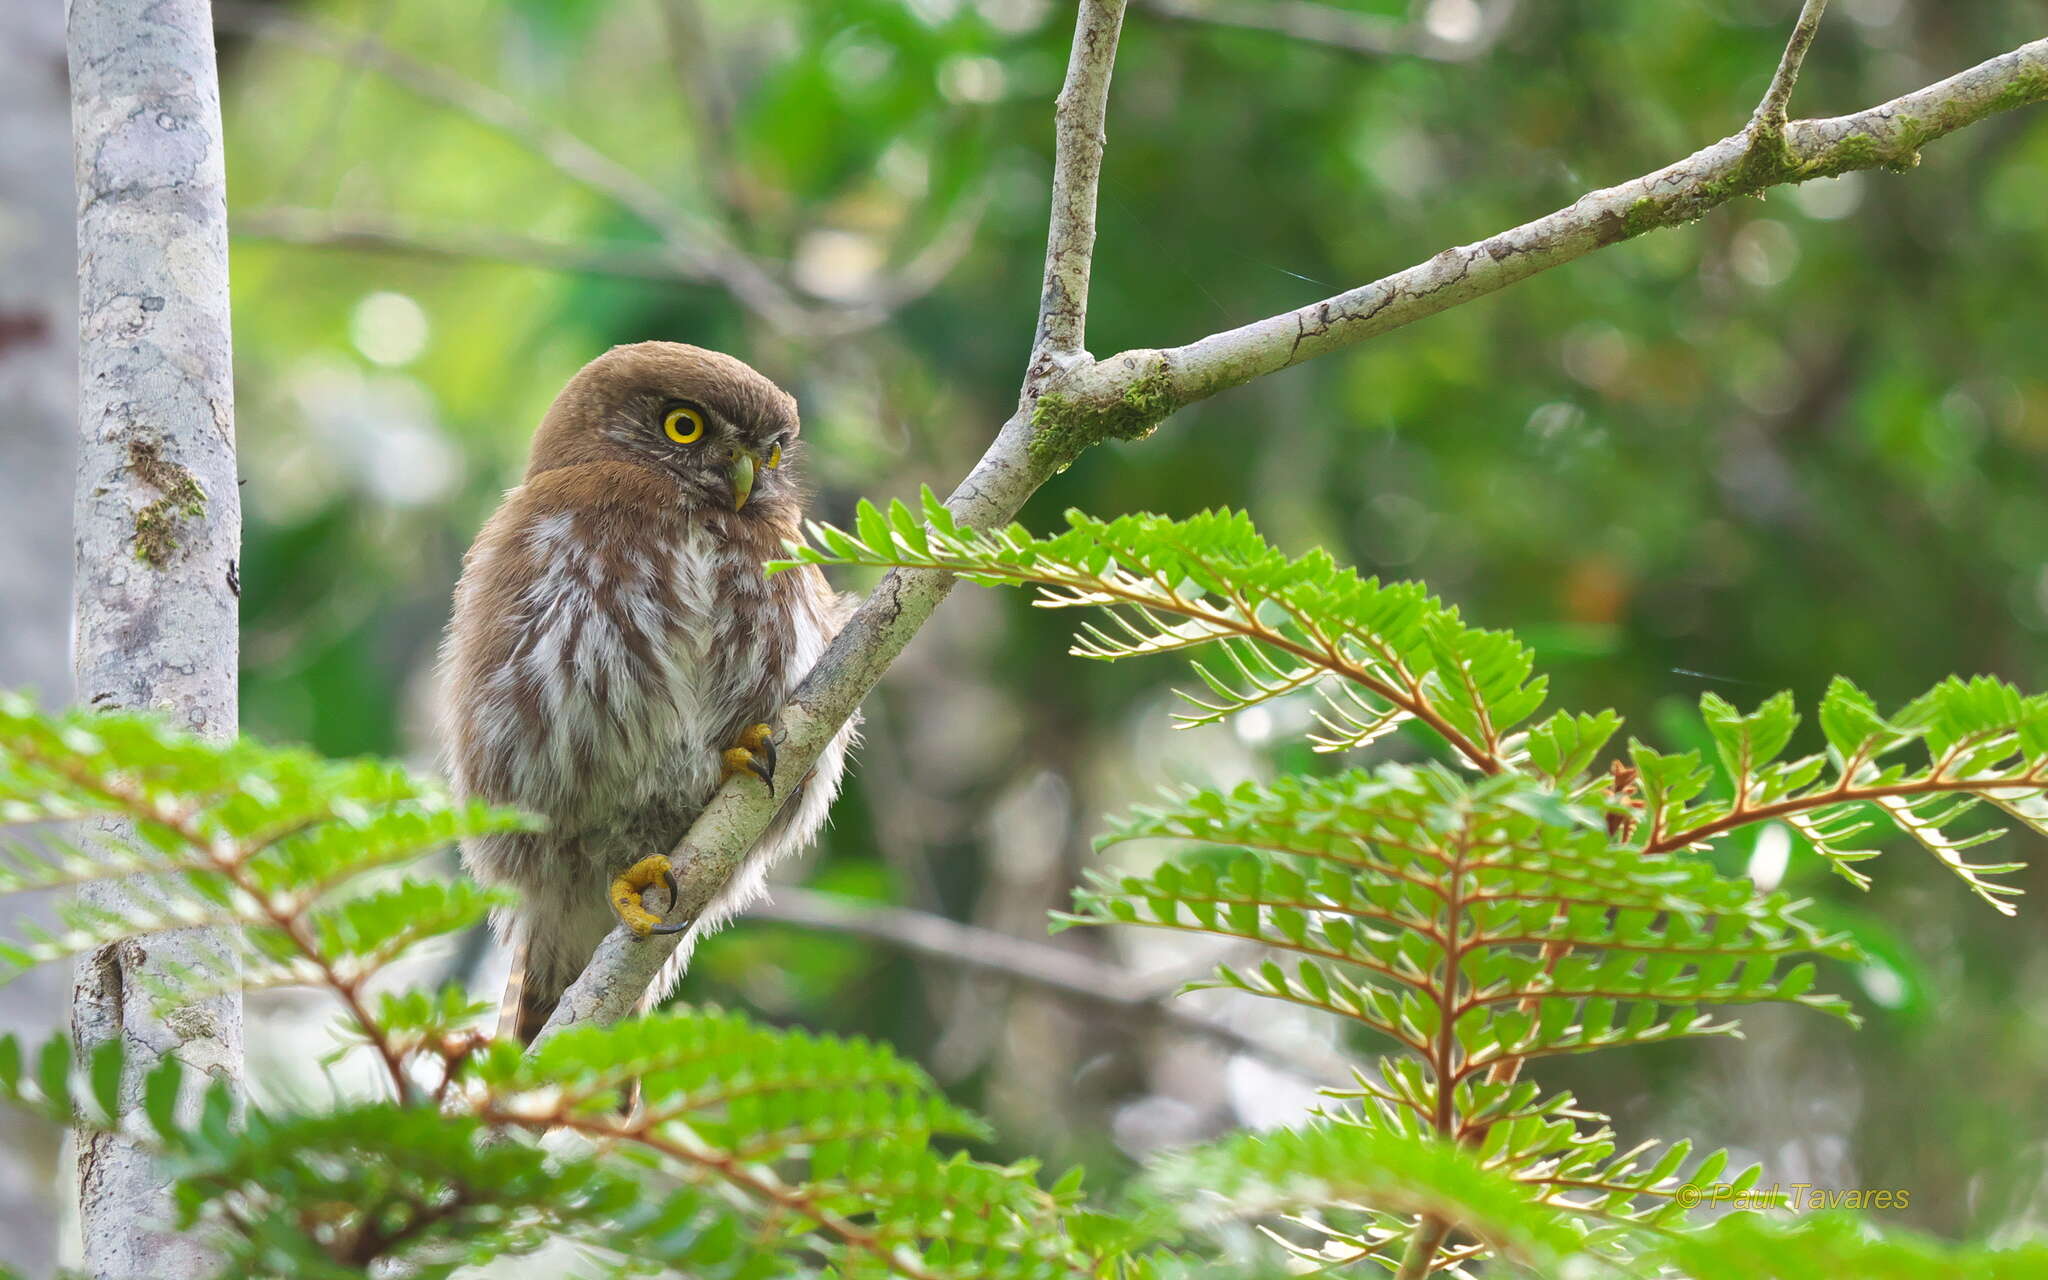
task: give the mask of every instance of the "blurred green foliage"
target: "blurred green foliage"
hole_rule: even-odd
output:
[[[2048,114],[2000,116],[1931,148],[1917,171],[1818,182],[1629,243],[1359,348],[1188,409],[1147,442],[1097,451],[1046,487],[1025,520],[1046,529],[1066,505],[1104,515],[1242,505],[1288,551],[1322,545],[1368,572],[1423,579],[1480,625],[1514,625],[1553,675],[1553,706],[1614,706],[1669,747],[1691,747],[1677,714],[1709,687],[1746,706],[1782,687],[1811,704],[1839,671],[1891,706],[1953,671],[1988,671],[2039,688],[2048,611],[2048,377],[2038,359],[2048,297]],[[709,288],[239,239],[234,260],[246,509],[244,725],[333,753],[431,751],[430,663],[463,546],[519,468],[533,423],[573,369],[611,343],[659,337],[733,350],[788,386],[803,403],[817,514],[952,483],[1013,403],[1038,288],[1051,131],[1070,13],[1046,0],[644,3],[335,0],[293,7],[493,87],[627,166],[770,265],[827,294],[859,289],[981,205],[970,248],[940,284],[870,330],[827,336],[779,332]],[[1133,11],[1112,95],[1090,344],[1095,352],[1183,341],[1364,282],[1653,168],[1739,127],[1763,89],[1796,6],[1787,0],[1522,3],[1499,40],[1465,61],[1376,58]],[[2048,945],[2031,912],[1997,918],[1922,857],[1896,856],[1861,896],[1795,847],[1784,882],[1878,959],[1833,984],[1859,993],[1866,1032],[1756,1018],[1745,1043],[1548,1066],[1541,1074],[1641,1133],[1689,1133],[1764,1161],[1774,1177],[1913,1190],[1899,1224],[1978,1239],[2042,1220],[2048,1126]],[[1218,782],[1322,765],[1249,729],[1161,735],[1164,670],[1073,663],[1061,620],[980,594],[954,600],[870,702],[869,743],[810,880],[1033,935],[1083,867],[1101,815],[1173,779]],[[1153,1034],[850,940],[748,923],[707,945],[684,994],[746,1004],[768,1018],[867,1032],[899,1043],[1021,1143],[1063,1162],[1214,1132],[1243,1100],[1181,1080]],[[289,206],[578,243],[649,242],[652,232],[512,139],[349,60],[313,55],[237,25],[222,32],[234,213]],[[1868,107],[2039,35],[2040,3],[1838,0],[1808,61],[1795,116]],[[2048,891],[2040,859],[2015,882]]]

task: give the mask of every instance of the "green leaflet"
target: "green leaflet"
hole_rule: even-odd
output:
[[[1264,541],[1243,512],[1207,511],[1179,521],[1146,513],[1104,520],[1069,511],[1063,533],[1037,538],[1015,525],[999,531],[963,530],[928,489],[917,514],[899,500],[885,510],[863,503],[854,534],[815,523],[789,563],[938,567],[990,585],[1037,585],[1041,608],[1099,608],[1101,620],[1082,624],[1074,652],[1101,660],[1204,649],[1212,656],[1190,659],[1203,692],[1183,694],[1194,711],[1176,718],[1184,727],[1212,723],[1255,705],[1312,690],[1321,702],[1313,743],[1326,752],[1363,748],[1410,720],[1434,729],[1453,757],[1486,773],[1517,768],[1581,799],[1601,781],[1588,774],[1620,723],[1618,716],[1558,713],[1529,729],[1519,728],[1543,702],[1545,686],[1528,649],[1508,633],[1473,628],[1419,585],[1362,578],[1319,550],[1291,559]],[[1790,694],[1778,693],[1747,714],[1711,693],[1701,703],[1719,767],[1631,742],[1628,754],[1641,811],[1634,836],[1659,852],[1707,842],[1755,820],[1785,820],[1852,883],[1867,882],[1851,864],[1875,855],[1855,843],[1877,818],[1914,840],[1997,910],[2011,915],[2016,888],[1999,880],[2020,864],[1969,862],[1963,852],[1998,832],[1953,828],[1983,800],[2048,832],[2048,700],[1983,677],[1947,680],[1888,718],[1849,680],[1836,679],[1816,714],[1828,752],[1781,760],[1801,722]],[[1916,745],[1925,763],[1889,758]]]
[[[1361,746],[1406,720],[1419,717],[1475,762],[1494,760],[1506,750],[1505,738],[1543,702],[1546,681],[1532,674],[1532,652],[1508,633],[1473,628],[1419,585],[1365,579],[1319,550],[1291,559],[1264,541],[1243,512],[1209,511],[1181,521],[1141,514],[1106,521],[1069,511],[1067,532],[1040,540],[1017,526],[994,532],[962,530],[927,489],[921,519],[899,500],[884,510],[863,502],[853,534],[823,525],[810,525],[810,544],[791,546],[792,563],[943,567],[984,584],[1037,584],[1040,608],[1101,607],[1104,620],[1081,625],[1074,653],[1103,661],[1217,645],[1223,660],[1195,664],[1207,693],[1186,696],[1196,709],[1182,724],[1204,724],[1269,700],[1313,686],[1324,699],[1316,745],[1331,752]]]
[[[1275,961],[1218,969],[1218,984],[1324,1011],[1372,1029],[1395,1051],[1332,1095],[1361,1103],[1291,1137],[1286,1161],[1256,1146],[1224,1144],[1214,1158],[1260,1156],[1262,1176],[1287,1174],[1332,1234],[1313,1248],[1399,1256],[1418,1212],[1450,1212],[1444,1204],[1416,1202],[1418,1174],[1388,1154],[1402,1143],[1438,1144],[1445,1120],[1467,1145],[1454,1150],[1540,1215],[1523,1226],[1561,1222],[1575,1249],[1625,1257],[1640,1231],[1677,1224],[1685,1209],[1673,1199],[1689,1151],[1681,1144],[1652,1161],[1649,1145],[1621,1151],[1599,1113],[1521,1082],[1495,1080],[1496,1070],[1532,1058],[1732,1032],[1731,1005],[1788,1002],[1851,1018],[1845,1001],[1813,992],[1812,956],[1853,956],[1845,939],[1823,933],[1785,895],[1768,895],[1688,854],[1652,854],[1612,841],[1601,809],[1568,803],[1533,777],[1463,778],[1440,766],[1383,768],[1181,793],[1119,821],[1103,843],[1164,838],[1194,844],[1142,874],[1098,875],[1077,896],[1071,923],[1130,923],[1216,934],[1260,944]],[[1482,1227],[1503,1209],[1464,1207]]]
[[[1697,1280],[1799,1280],[1819,1276],[1853,1276],[1861,1280],[2030,1280],[2048,1273],[2048,1247],[2037,1244],[1999,1250],[1949,1246],[1908,1231],[1888,1230],[1878,1236],[1858,1214],[1837,1211],[1804,1213],[1789,1219],[1746,1212],[1730,1213],[1700,1232],[1676,1236],[1650,1251],[1642,1261],[1643,1268],[1664,1267]]]
[[[1516,1080],[1527,1059],[1736,1031],[1728,1009],[1749,1002],[1791,1003],[1855,1020],[1842,998],[1816,992],[1818,958],[1852,959],[1856,949],[1806,920],[1801,903],[1719,872],[1697,852],[1753,822],[1785,821],[1853,883],[1868,883],[1852,864],[1876,853],[1853,843],[1887,819],[2003,912],[2016,889],[1995,879],[2018,864],[1967,862],[1962,852],[1999,834],[1959,823],[1982,800],[2048,833],[2048,703],[1993,680],[1949,680],[1889,717],[1845,679],[1831,685],[1816,717],[1827,752],[1788,757],[1802,720],[1789,693],[1746,711],[1711,693],[1700,702],[1714,761],[1634,742],[1598,773],[1620,717],[1562,712],[1524,728],[1545,697],[1530,651],[1510,634],[1473,628],[1419,585],[1362,578],[1320,551],[1290,559],[1265,542],[1242,512],[1098,519],[1069,511],[1063,533],[962,530],[928,490],[919,511],[862,504],[854,533],[814,524],[792,563],[936,567],[988,585],[1036,585],[1039,607],[1098,609],[1080,628],[1073,652],[1098,661],[1185,651],[1202,686],[1176,721],[1187,728],[1312,690],[1322,701],[1314,745],[1329,752],[1362,748],[1410,720],[1434,730],[1451,765],[1393,766],[1177,794],[1115,822],[1101,844],[1162,838],[1182,845],[1144,873],[1095,872],[1057,924],[1133,924],[1257,943],[1266,958],[1219,967],[1213,983],[1318,1010],[1370,1029],[1391,1052],[1333,1096],[1357,1105],[1284,1137],[1221,1144],[1206,1156],[1205,1176],[1296,1188],[1291,1205],[1322,1238],[1303,1259],[1396,1262],[1422,1212],[1448,1213],[1481,1232],[1496,1218],[1530,1256],[1559,1257],[1562,1243],[1528,1244],[1546,1218],[1515,1220],[1516,1206],[1554,1208],[1572,1225],[1574,1247],[1617,1260],[1639,1248],[1643,1229],[1676,1227],[1684,1210],[1673,1198],[1689,1147],[1618,1149],[1600,1115]],[[1504,1198],[1484,1204],[1417,1201],[1417,1185],[1466,1174],[1506,1180]],[[1401,1165],[1448,1133],[1458,1166]],[[1726,1157],[1713,1155],[1685,1176],[1720,1180]]]
[[[153,717],[122,713],[42,713],[17,695],[0,695],[0,813],[8,823],[117,819],[132,823],[122,840],[88,830],[67,840],[39,830],[12,842],[0,871],[0,893],[109,881],[96,902],[66,901],[58,906],[61,929],[26,923],[0,945],[0,981],[32,965],[80,954],[116,940],[197,925],[241,925],[245,966],[225,962],[218,971],[159,974],[164,1000],[188,999],[225,986],[303,984],[322,980],[316,959],[366,974],[394,961],[424,940],[472,926],[505,897],[465,881],[403,879],[365,891],[357,884],[365,875],[410,863],[463,837],[530,826],[518,813],[455,803],[441,785],[381,761],[328,761],[302,750],[267,747],[246,738],[220,744],[170,729]],[[315,955],[277,923],[281,911],[311,937]]]
[[[224,1089],[190,1089],[174,1060],[140,1081],[140,1111],[177,1170],[189,1222],[221,1231],[233,1274],[358,1275],[351,1258],[399,1259],[420,1276],[567,1236],[616,1255],[704,1276],[1197,1277],[1207,1264],[1154,1242],[1209,1227],[1193,1209],[1230,1187],[1232,1216],[1266,1222],[1297,1267],[1393,1262],[1418,1236],[1418,1215],[1456,1223],[1448,1257],[1526,1270],[1589,1264],[1755,1275],[1758,1255],[1942,1267],[1948,1259],[1907,1237],[1874,1244],[1833,1225],[1686,1227],[1682,1186],[1709,1183],[1768,1197],[1755,1169],[1729,1176],[1726,1154],[1618,1141],[1600,1113],[1519,1077],[1529,1059],[1735,1032],[1735,1006],[1776,1001],[1854,1019],[1815,963],[1857,954],[1785,894],[1762,892],[1698,854],[1747,824],[1782,820],[1857,884],[1871,834],[1896,826],[2003,912],[2016,864],[1969,862],[1964,851],[1999,835],[1969,817],[1983,803],[2048,833],[2048,702],[1991,679],[1950,680],[1890,714],[1844,679],[1829,687],[1800,751],[1802,717],[1787,693],[1747,711],[1710,693],[1700,704],[1711,760],[1632,741],[1614,758],[1618,716],[1560,711],[1536,722],[1546,685],[1515,636],[1473,627],[1419,585],[1361,578],[1320,551],[1290,559],[1265,542],[1241,512],[1100,520],[1074,513],[1056,536],[961,530],[928,492],[922,508],[862,506],[854,534],[816,525],[795,562],[929,566],[991,584],[1036,584],[1041,608],[1092,608],[1074,652],[1097,660],[1186,652],[1201,687],[1177,721],[1195,727],[1283,697],[1319,698],[1316,747],[1359,750],[1411,720],[1435,733],[1443,759],[1175,794],[1116,822],[1102,843],[1168,839],[1176,849],[1146,870],[1095,873],[1062,923],[1168,927],[1256,943],[1259,956],[1219,968],[1213,983],[1319,1010],[1374,1033],[1388,1052],[1331,1087],[1323,1115],[1290,1131],[1229,1139],[1156,1167],[1148,1185],[1166,1201],[1128,1216],[1083,1207],[1077,1181],[1044,1189],[1030,1166],[986,1164],[956,1149],[986,1132],[887,1047],[766,1028],[714,1009],[674,1013],[560,1034],[530,1057],[481,1033],[491,1008],[458,988],[359,997],[363,979],[428,940],[474,926],[504,898],[473,885],[405,874],[406,864],[462,836],[522,827],[521,816],[463,805],[393,765],[189,738],[141,716],[43,715],[18,698],[0,698],[0,822],[122,820],[126,836],[27,834],[0,868],[0,891],[119,880],[119,895],[67,908],[60,928],[0,941],[0,965],[17,968],[135,935],[197,923],[239,926],[244,953],[212,970],[159,975],[166,1002],[229,986],[313,985],[351,994],[343,1041],[373,1045],[404,1100],[296,1114],[240,1113]],[[62,1123],[113,1124],[124,1100],[118,1053],[75,1067],[62,1040],[31,1056],[0,1039],[0,1095]],[[593,1154],[553,1155],[532,1138],[564,1126],[604,1145]],[[617,1106],[635,1081],[645,1108],[629,1121]]]

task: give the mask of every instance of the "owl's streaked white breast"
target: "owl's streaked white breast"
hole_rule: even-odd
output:
[[[483,554],[505,557],[524,585],[512,597],[510,615],[481,630],[489,654],[451,654],[451,661],[479,660],[482,685],[468,707],[457,707],[456,764],[462,788],[540,811],[568,831],[663,798],[699,806],[718,783],[718,754],[743,723],[770,715],[791,680],[823,651],[825,620],[764,578],[759,564],[700,525],[678,518],[650,521],[629,532],[584,512],[554,511],[521,521]],[[487,581],[501,566],[479,562],[471,570]],[[506,510],[523,512],[516,491]]]

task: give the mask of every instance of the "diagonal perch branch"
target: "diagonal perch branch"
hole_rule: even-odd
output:
[[[2048,40],[2039,40],[1903,97],[1851,116],[1788,123],[1776,147],[1739,132],[1655,173],[1582,197],[1571,206],[1483,241],[1445,251],[1421,264],[1333,298],[1175,348],[1130,351],[1095,362],[1082,357],[1027,385],[1019,408],[947,504],[961,524],[982,527],[1006,521],[1054,470],[1105,437],[1140,437],[1181,406],[1414,322],[1645,232],[1693,220],[1727,201],[1779,185],[1862,169],[1911,167],[1925,144],[1994,114],[2048,99]],[[952,579],[941,572],[898,570],[883,579],[804,681],[784,715],[784,758],[805,769],[945,595]],[[729,785],[715,797],[672,856],[683,884],[680,915],[696,916],[725,884],[773,814],[773,805],[754,788]],[[616,928],[561,1003],[547,1030],[585,1021],[613,1021],[629,1012],[675,947],[674,937],[638,941]],[[1113,42],[1086,40],[1092,22],[1120,18],[1122,3],[1088,0],[1077,25],[1074,59],[1113,57]],[[1063,131],[1058,166],[1075,165]],[[1091,82],[1107,93],[1107,64]],[[1046,353],[1033,351],[1034,372]]]

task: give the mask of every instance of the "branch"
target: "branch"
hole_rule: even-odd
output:
[[[1127,351],[1079,370],[1047,394],[1065,427],[1047,446],[1077,451],[1106,435],[1135,439],[1181,406],[1399,328],[1649,231],[1692,221],[1728,201],[1775,186],[1881,167],[1901,170],[1917,165],[1920,147],[1994,114],[2048,99],[2048,40],[2037,40],[1921,90],[1850,116],[1791,122],[1774,140],[1738,132],[1646,177],[1585,195],[1570,206],[1482,241],[1443,251],[1419,265],[1323,301],[1177,347]]]
[[[232,215],[232,237],[294,246],[413,256],[455,262],[492,262],[540,270],[680,284],[718,286],[722,283],[681,261],[663,244],[623,242],[567,242],[500,230],[428,227],[381,215],[333,212],[289,206],[271,206]],[[970,249],[987,202],[985,194],[964,199],[917,253],[860,297],[850,298],[812,319],[806,332],[814,336],[841,336],[882,323],[896,310],[937,288]]]
[[[249,8],[229,0],[219,8],[218,24],[381,71],[398,83],[511,137],[576,182],[626,210],[662,238],[658,245],[613,244],[579,245],[500,231],[423,228],[373,215],[272,207],[235,215],[231,234],[289,244],[498,262],[549,270],[720,287],[783,332],[819,338],[841,337],[880,324],[895,311],[934,289],[969,250],[986,205],[986,192],[961,200],[923,248],[859,296],[828,299],[813,307],[794,296],[764,262],[748,255],[724,229],[677,208],[664,193],[568,132],[538,119],[503,94],[398,50],[373,35],[347,33],[265,8]]]
[[[1778,66],[1751,123],[1751,130],[1779,130],[1786,124],[1789,100],[1805,57],[1816,35],[1827,0],[1804,0],[1802,9]]]
[[[1096,205],[1103,150],[1108,91],[1124,12],[1124,0],[1089,0],[1081,5],[1068,71],[1055,110],[1056,161],[1051,200],[1051,213],[1034,355],[1059,361],[1083,351],[1090,276],[1096,231]]]
[[[780,768],[801,776],[954,584],[950,573],[921,570],[890,572],[850,618],[780,714]],[[1125,0],[1083,0],[1071,53],[1068,83],[1081,88],[1062,92],[1056,115],[1055,190],[1068,193],[1064,207],[1055,206],[1048,241],[1046,281],[1063,280],[1065,313],[1049,327],[1050,297],[1042,301],[1040,331],[1070,335],[1077,353],[1084,337],[1087,265],[1079,264],[1079,294],[1073,294],[1073,251],[1088,252],[1093,242],[1094,181],[1100,170],[1106,97]],[[772,819],[781,800],[756,787],[729,783],[711,800],[671,856],[680,888],[670,914],[682,919],[699,920]],[[1018,408],[947,503],[962,524],[984,527],[1008,522],[1056,468],[1046,451],[1032,449],[1031,409],[1042,385],[1040,371],[1052,364],[1046,345],[1034,346]],[[587,1021],[612,1022],[630,1013],[685,935],[662,935],[639,941],[623,927],[615,928],[563,998],[536,1044],[560,1027]]]
[[[777,886],[772,897],[748,909],[751,918],[873,940],[904,951],[1035,987],[1068,998],[1131,1014],[1148,1021],[1209,1038],[1234,1051],[1262,1058],[1295,1073],[1331,1080],[1346,1079],[1352,1067],[1342,1058],[1319,1047],[1277,1043],[1271,1034],[1252,1034],[1221,1018],[1178,1002],[1178,989],[1061,947],[958,922],[930,913],[791,886]]]
[[[1081,356],[1055,363],[1046,349],[1034,350],[1019,407],[946,505],[960,524],[983,528],[1008,521],[1040,483],[1104,438],[1138,438],[1188,403],[1405,325],[1647,231],[1696,219],[1721,203],[1777,185],[1861,169],[1912,166],[1922,145],[1988,116],[2048,98],[2048,39],[2029,44],[1920,91],[1852,116],[1790,123],[1775,149],[1736,134],[1646,177],[1585,196],[1569,207],[1479,243],[1446,251],[1416,267],[1322,302],[1175,348],[1130,351],[1095,362]],[[784,766],[804,771],[949,590],[952,576],[936,570],[896,570],[886,576],[830,645],[782,713]],[[674,916],[696,920],[733,875],[777,806],[756,787],[734,782],[717,793],[672,855],[682,889]],[[542,1034],[585,1021],[614,1022],[632,1009],[680,941],[675,935],[639,941],[620,927],[605,940]],[[1114,42],[1100,38],[1122,7],[1120,0],[1086,0],[1077,25],[1072,60],[1103,65],[1070,70],[1069,79],[1106,93]],[[1100,134],[1083,126],[1059,129],[1055,190],[1086,165],[1099,165]],[[1056,207],[1046,278],[1058,277],[1062,210]],[[1100,104],[1077,103],[1063,92],[1060,111],[1100,121]]]
[[[1505,30],[1518,0],[1497,0],[1485,9],[1477,29],[1460,39],[1437,35],[1424,23],[1347,10],[1304,0],[1138,0],[1140,6],[1154,15],[1172,21],[1258,31],[1365,57],[1410,56],[1449,62],[1473,59],[1491,48]]]
[[[384,217],[283,206],[261,208],[236,214],[230,231],[233,237],[307,247],[322,247],[463,261],[491,261],[545,270],[658,281],[700,284],[711,282],[661,245],[624,243],[578,244],[487,229],[452,229],[430,228]]]

